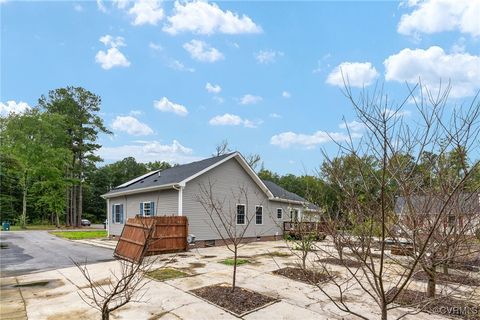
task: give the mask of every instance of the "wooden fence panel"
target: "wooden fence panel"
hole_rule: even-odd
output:
[[[115,250],[114,255],[119,258],[136,261],[140,261],[143,256],[148,255],[153,255],[170,252],[185,251],[188,246],[187,240],[188,230],[188,221],[187,217],[181,216],[172,216],[144,217],[136,216],[138,217],[128,219],[123,229]]]

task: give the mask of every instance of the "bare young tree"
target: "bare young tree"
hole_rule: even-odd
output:
[[[143,221],[143,228],[145,244],[137,259],[123,259],[117,258],[119,270],[110,272],[108,279],[96,280],[94,275],[91,274],[87,267],[87,262],[81,263],[73,261],[73,262],[81,273],[83,278],[87,280],[87,286],[82,286],[76,285],[79,290],[79,295],[84,302],[102,313],[102,320],[108,320],[112,312],[131,302],[141,302],[146,292],[144,288],[150,280],[144,275],[151,270],[157,259],[146,257],[148,246],[152,240],[152,235],[154,226]]]
[[[387,320],[390,311],[399,307],[397,303],[412,281],[419,268],[423,268],[429,275],[429,285],[424,297],[411,305],[417,308],[406,312],[398,310],[395,314],[400,318],[411,312],[419,312],[435,300],[435,275],[437,266],[455,261],[458,256],[472,253],[469,249],[472,238],[473,222],[478,221],[466,204],[464,194],[478,192],[478,187],[471,187],[472,172],[478,169],[480,162],[470,160],[468,156],[479,146],[480,122],[480,104],[476,97],[469,106],[454,108],[448,104],[449,87],[442,89],[435,95],[421,84],[409,89],[409,95],[398,104],[392,103],[382,89],[377,89],[371,94],[364,90],[357,99],[350,88],[346,85],[344,93],[353,106],[364,129],[363,137],[349,130],[350,138],[346,143],[338,143],[340,151],[334,160],[325,153],[326,162],[322,169],[325,180],[340,191],[338,199],[338,213],[328,219],[328,233],[335,246],[320,247],[322,256],[333,258],[347,271],[341,279],[330,277],[337,294],[327,290],[322,286],[317,287],[341,310],[367,320],[371,318],[350,307],[350,294],[359,289],[377,305],[382,320]],[[460,149],[463,153],[461,171],[451,173],[451,166],[437,160],[427,165],[425,155],[434,155],[438,159],[446,159]],[[404,118],[407,101],[414,106],[418,115],[411,121]],[[397,256],[388,252],[392,248],[401,248],[405,256]],[[450,216],[464,219],[462,224],[454,223],[448,226]],[[416,202],[421,195],[427,204],[419,206]],[[444,290],[443,295],[453,294],[454,287],[449,285],[449,292]]]
[[[208,215],[212,229],[222,240],[229,251],[233,253],[232,293],[236,287],[237,262],[238,256],[238,250],[245,244],[244,239],[245,235],[256,215],[249,212],[250,204],[249,193],[249,189],[243,185],[231,190],[232,197],[228,199],[233,199],[236,201],[227,200],[227,197],[220,198],[218,195],[218,188],[216,188],[215,183],[209,180],[208,183],[200,185],[200,193],[197,199]],[[243,204],[238,207],[237,204]]]

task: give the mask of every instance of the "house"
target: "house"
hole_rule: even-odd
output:
[[[282,188],[272,182],[261,180],[239,152],[231,153],[177,166],[160,171],[156,170],[118,186],[101,196],[107,200],[108,222],[108,235],[120,235],[126,219],[138,215],[147,216],[170,215],[188,216],[189,234],[193,234],[196,238],[198,246],[209,245],[215,245],[215,240],[222,239],[217,234],[211,224],[211,220],[199,201],[199,196],[203,187],[211,184],[214,197],[223,201],[229,206],[228,211],[234,215],[233,220],[238,226],[245,225],[245,216],[255,215],[244,236],[245,240],[267,240],[279,238],[283,233],[283,221],[300,220],[305,213],[319,212],[318,208],[301,197]],[[247,190],[248,206],[236,200],[235,193],[242,186]]]
[[[436,219],[441,214],[439,227],[441,228],[437,231],[450,232],[462,232],[466,234],[473,234],[480,225],[480,193],[458,193],[449,198],[448,196],[441,196],[413,195],[406,197],[397,197],[394,210],[403,226],[407,230],[413,230],[413,228],[427,228],[435,223]]]

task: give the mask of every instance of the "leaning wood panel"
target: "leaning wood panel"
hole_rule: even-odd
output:
[[[138,217],[128,219],[123,229],[115,251],[115,256],[127,260],[139,261],[143,255],[152,255],[170,252],[184,251],[187,249],[188,221],[187,217],[179,216]],[[148,244],[145,242],[150,231],[152,234]]]

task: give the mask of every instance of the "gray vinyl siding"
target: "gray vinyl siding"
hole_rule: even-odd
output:
[[[189,225],[189,233],[195,235],[197,240],[205,240],[222,239],[215,230],[215,228],[209,216],[204,209],[198,199],[201,194],[201,186],[207,186],[210,181],[213,185],[213,191],[215,199],[221,201],[225,200],[224,205],[225,211],[232,214],[232,220],[236,223],[236,204],[246,204],[245,197],[238,201],[238,196],[233,196],[232,194],[238,195],[241,187],[245,186],[248,192],[248,206],[245,211],[248,217],[253,219],[248,228],[244,236],[248,237],[282,235],[283,231],[283,221],[289,221],[289,205],[285,203],[273,201],[269,201],[266,195],[241,166],[235,158],[233,158],[187,183],[183,193],[183,215],[188,217]],[[255,207],[259,205],[263,206],[263,225],[255,225]],[[282,222],[276,218],[277,208],[281,208],[284,210]],[[243,226],[237,226],[238,230]]]
[[[112,223],[112,206],[116,204],[123,204],[124,210],[124,222],[129,218],[134,217],[140,213],[140,202],[154,202],[155,210],[155,215],[178,215],[178,191],[171,189],[168,190],[165,190],[141,193],[137,194],[122,196],[109,199],[108,217],[109,231],[111,235],[120,235],[123,228],[123,224],[117,223]]]

